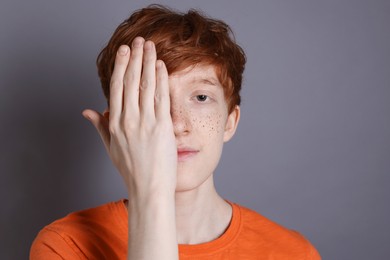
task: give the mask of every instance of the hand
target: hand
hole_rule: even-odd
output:
[[[125,45],[120,46],[115,61],[115,65],[110,84],[110,112],[103,115],[90,109],[83,111],[83,116],[90,120],[99,133],[111,159],[123,178],[130,196],[147,196],[153,193],[160,194],[166,192],[173,195],[176,187],[177,157],[177,151],[170,110],[168,75],[165,65],[161,60],[157,60],[154,43],[150,41],[145,42],[143,38],[138,37],[133,41],[131,49]]]

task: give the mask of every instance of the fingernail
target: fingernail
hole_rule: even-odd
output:
[[[91,118],[87,115],[83,113],[82,112],[83,117],[87,119],[87,120],[91,120]]]
[[[160,60],[157,60],[156,63],[156,67],[158,68],[162,68],[163,64],[164,63]]]
[[[118,54],[123,56],[127,54],[128,50],[128,47],[123,45],[121,46],[120,47],[118,51]]]
[[[143,43],[143,39],[140,37],[138,37],[134,39],[133,44],[134,47],[140,47]]]
[[[148,41],[144,44],[145,50],[151,50],[152,48],[153,43],[149,41]]]

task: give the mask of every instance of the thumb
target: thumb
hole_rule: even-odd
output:
[[[92,123],[98,132],[104,144],[107,151],[109,151],[110,143],[110,138],[109,127],[108,129],[109,124],[108,119],[101,114],[95,111],[90,109],[87,109],[82,112],[82,114],[86,119]]]

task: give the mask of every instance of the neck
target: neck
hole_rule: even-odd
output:
[[[215,189],[212,176],[204,182],[204,183],[195,189],[186,191],[177,191],[175,195],[176,227],[178,243],[181,244],[197,244],[211,241],[222,235],[230,223],[232,211],[230,204],[220,197]]]

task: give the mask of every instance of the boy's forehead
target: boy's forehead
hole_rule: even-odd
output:
[[[176,72],[171,73],[169,76],[170,79],[176,81],[184,81],[190,83],[200,83],[212,85],[217,86],[221,86],[221,83],[220,83],[216,73],[216,69],[214,65],[198,64],[197,65],[191,66]]]

